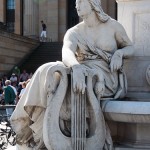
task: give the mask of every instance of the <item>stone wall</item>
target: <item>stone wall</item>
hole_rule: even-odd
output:
[[[8,33],[2,30],[0,30],[0,76],[7,73],[17,64],[23,60],[25,56],[26,56],[34,50],[39,44],[37,41],[20,36],[16,35],[17,34]]]
[[[131,0],[117,0],[118,2],[118,20],[124,27],[129,37],[133,43],[135,48],[135,53],[133,58],[126,61],[125,62],[125,69],[127,73],[128,83],[128,97],[130,97],[137,100],[141,99],[148,100],[149,102],[150,94],[150,81],[149,83],[150,77],[150,68],[149,70],[150,62],[150,12],[150,1],[146,0],[137,0],[139,1]]]

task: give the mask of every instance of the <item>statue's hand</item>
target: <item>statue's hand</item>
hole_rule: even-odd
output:
[[[116,51],[112,57],[110,65],[110,69],[112,73],[113,72],[119,70],[122,66],[122,61],[123,53],[122,52],[118,50],[119,51]]]
[[[97,96],[98,100],[100,100],[100,98],[104,95],[105,87],[104,81],[100,81],[98,82],[97,82],[94,88],[95,92]]]
[[[85,81],[85,75],[84,70],[81,65],[75,65],[72,67],[73,71],[73,88],[74,92],[82,92],[82,94],[84,94],[86,86]]]

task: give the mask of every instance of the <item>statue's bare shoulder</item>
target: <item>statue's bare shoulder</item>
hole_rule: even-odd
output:
[[[117,21],[113,19],[111,19],[110,18],[109,23],[112,27],[114,30],[115,36],[117,43],[119,43],[118,47],[119,46],[121,48],[127,46],[132,45],[132,43],[128,37],[126,32],[123,26]]]
[[[81,23],[80,23],[69,29],[67,31],[64,37],[64,40],[65,42],[69,40],[69,41],[72,40],[70,41],[74,40],[73,41],[75,40],[74,36],[76,35],[74,34],[80,32],[80,30],[84,29],[84,25],[82,21]]]

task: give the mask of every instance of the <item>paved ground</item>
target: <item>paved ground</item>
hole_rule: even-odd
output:
[[[17,146],[13,146],[6,149],[7,150],[17,150],[16,147]]]
[[[1,145],[4,141],[4,143],[8,143],[7,140],[6,136],[7,136],[11,135],[9,134],[9,132],[11,128],[6,126],[6,123],[8,122],[4,121],[6,118],[7,117],[2,117],[6,115],[6,113],[5,109],[0,109],[0,143]],[[16,150],[16,148],[11,146],[10,144],[5,144],[6,149],[5,147],[6,150],[8,149],[9,150]],[[10,136],[9,141],[13,141],[14,137],[12,137]],[[2,146],[1,148],[0,146],[0,150],[3,150]],[[7,131],[8,133],[4,132]]]

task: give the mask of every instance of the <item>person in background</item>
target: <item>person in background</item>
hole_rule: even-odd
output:
[[[20,80],[19,78],[20,82],[27,81],[29,79],[29,75],[24,68],[22,75],[21,73],[20,78]]]
[[[46,42],[47,35],[46,34],[46,28],[47,28],[45,23],[43,22],[45,21],[41,21],[42,26],[42,30],[40,38],[41,43],[42,42]]]
[[[20,82],[19,85],[21,85],[22,89],[19,90],[21,91],[17,94],[19,95],[18,98],[17,104],[19,100],[25,92],[27,85],[30,81],[30,79],[26,80],[28,81]]]
[[[17,76],[18,79],[20,76],[20,68],[19,70],[18,66],[15,66],[12,72],[13,73]]]
[[[4,105],[3,92],[3,86],[2,79],[0,79],[0,105]]]
[[[0,79],[0,95],[3,94],[3,86],[2,79]]]
[[[14,86],[18,85],[17,84],[18,79],[16,75],[14,74],[16,73],[12,73],[12,74],[10,78],[11,84]]]
[[[16,94],[14,90],[11,85],[11,81],[10,80],[6,80],[5,83],[6,87],[4,89],[4,97],[5,105],[14,105],[15,103]],[[14,110],[13,108],[6,108],[7,119],[8,118],[9,119]]]
[[[8,78],[7,79],[7,75],[4,74],[2,78],[2,82],[3,86],[5,86],[5,82]]]
[[[25,81],[21,83],[22,89],[19,95],[19,99],[20,99],[25,91],[26,87],[26,82]]]

